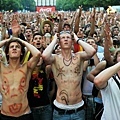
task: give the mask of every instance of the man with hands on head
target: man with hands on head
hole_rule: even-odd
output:
[[[33,120],[31,113],[30,106],[29,108],[27,97],[27,93],[29,85],[29,81],[31,77],[31,74],[33,70],[37,64],[39,60],[41,53],[32,45],[27,42],[15,37],[12,37],[12,38],[5,40],[1,41],[0,43],[0,47],[5,46],[5,51],[7,58],[8,64],[6,65],[4,65],[1,61],[0,66],[0,89],[2,96],[2,102],[0,119],[3,120],[10,120],[14,119],[25,120]],[[22,61],[25,51],[25,46],[32,54],[32,55],[31,59],[27,62],[23,64]]]
[[[54,101],[54,105],[53,120],[63,120],[67,118],[69,119],[69,118],[77,120],[85,120],[85,112],[83,108],[84,108],[84,102],[82,99],[82,92],[80,86],[81,86],[81,82],[83,71],[83,65],[84,61],[90,59],[95,53],[95,49],[90,45],[79,39],[78,38],[74,32],[73,35],[72,35],[70,31],[61,31],[59,34],[59,39],[57,34],[55,34],[54,39],[50,44],[44,51],[42,55],[43,59],[45,60],[47,64],[51,64],[54,77],[57,87],[57,91],[56,98]],[[74,42],[75,41],[76,42],[82,46],[84,50],[79,52],[73,53],[72,50]],[[61,48],[61,53],[59,54],[52,54],[54,47],[58,42]],[[72,36],[74,37],[74,41],[73,39]]]

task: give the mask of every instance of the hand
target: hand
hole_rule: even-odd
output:
[[[82,6],[79,6],[79,18],[81,16],[82,12]]]
[[[110,28],[108,23],[106,22],[105,21],[104,32],[106,37],[108,41],[109,39],[110,41],[111,33]]]
[[[54,37],[55,41],[56,39],[58,44],[60,37],[58,33],[55,33]]]
[[[18,34],[20,30],[20,26],[17,20],[15,18],[12,22],[11,26],[12,28],[12,34],[14,35],[18,35]]]

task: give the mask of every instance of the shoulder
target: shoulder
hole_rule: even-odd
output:
[[[75,53],[74,52],[74,56],[80,59],[81,61],[83,59],[84,62],[85,58],[83,57],[85,53],[85,51],[80,51]]]

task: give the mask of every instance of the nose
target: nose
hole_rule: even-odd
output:
[[[13,49],[16,49],[16,46],[14,46]]]

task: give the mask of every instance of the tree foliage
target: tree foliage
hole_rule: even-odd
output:
[[[6,11],[10,11],[11,10],[16,11],[25,9],[30,11],[34,11],[35,9],[35,1],[33,0],[0,0],[0,8],[1,12],[2,10]]]
[[[84,9],[90,7],[96,6],[97,7],[102,6],[100,7],[105,7],[111,5],[120,5],[120,0],[56,0],[56,6],[57,10],[76,10],[76,8],[79,8],[77,7],[82,5]],[[35,11],[35,1],[33,0],[0,0],[0,10],[3,11],[1,10],[8,11],[12,10],[14,11],[21,10],[26,9],[24,10]]]
[[[56,0],[56,8],[59,10],[76,10],[74,9],[79,8],[77,7],[82,5],[84,7],[82,8],[94,7],[92,6],[99,7],[104,7],[108,6],[112,5],[110,6],[116,5],[120,5],[120,0],[69,0],[65,1],[61,0]]]

